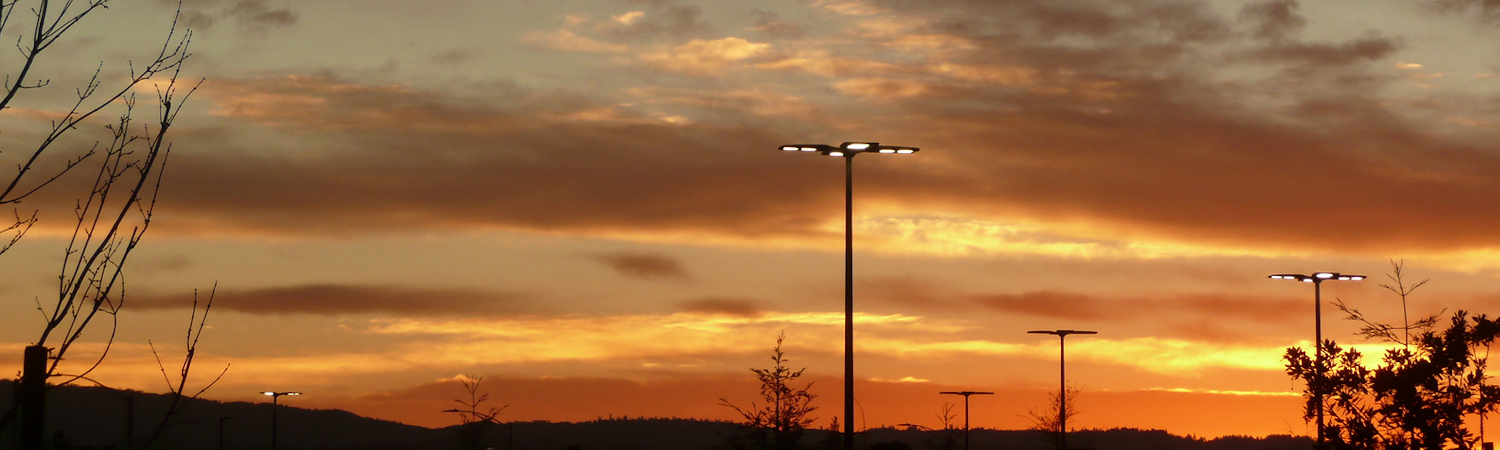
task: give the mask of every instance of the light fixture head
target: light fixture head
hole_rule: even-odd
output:
[[[1075,330],[1068,329],[1064,330],[1032,330],[1027,332],[1030,334],[1043,334],[1056,335],[1060,337],[1075,334],[1098,334],[1098,331],[1086,330]]]
[[[265,391],[267,392],[262,392],[262,394],[268,396],[272,396],[277,395],[273,392]]]
[[[870,142],[846,142],[842,144],[841,143],[840,148],[851,150],[866,150],[878,146],[878,143]]]
[[[786,144],[778,147],[779,150],[786,151],[792,151],[811,152],[824,151],[834,149],[832,146],[816,144]]]
[[[1296,280],[1299,281],[1307,281],[1312,278],[1308,275],[1298,274],[1273,274],[1268,277],[1274,279]]]
[[[1337,273],[1323,272],[1318,272],[1313,274],[1313,276],[1319,279],[1329,279],[1334,278],[1338,275]]]
[[[840,151],[831,151],[826,154],[829,156],[843,156],[846,154]]]

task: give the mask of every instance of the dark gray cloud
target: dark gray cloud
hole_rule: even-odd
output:
[[[1471,14],[1486,22],[1495,23],[1500,23],[1500,0],[1428,0],[1420,3],[1438,12],[1453,14]]]
[[[680,260],[664,255],[653,253],[627,252],[616,252],[588,255],[588,258],[606,266],[621,275],[644,279],[685,281],[691,279]]]
[[[1306,23],[1305,19],[1296,12],[1299,3],[1295,0],[1271,0],[1245,5],[1240,12],[1240,19],[1251,22],[1254,30],[1254,36],[1259,39],[1278,41],[1294,35],[1302,30]]]
[[[230,18],[240,25],[250,27],[278,27],[294,25],[298,20],[298,15],[289,8],[269,6],[267,0],[240,0],[225,11],[224,16]]]
[[[447,65],[457,65],[467,62],[483,55],[485,52],[471,49],[461,49],[455,48],[433,54],[429,59],[432,62]]]
[[[244,29],[262,33],[274,28],[292,26],[298,22],[299,16],[291,7],[271,5],[267,0],[199,0],[180,3],[181,11],[180,23],[187,28],[198,31],[210,31],[214,26],[222,21],[230,22]],[[160,0],[160,4],[172,7],[179,7],[179,2],[175,0]]]
[[[806,35],[806,27],[799,23],[781,20],[780,16],[775,11],[761,10],[751,10],[751,14],[754,19],[753,25],[749,29],[776,38],[789,38],[793,39],[800,38]]]
[[[638,0],[628,4],[645,6],[638,16],[624,16],[617,20],[601,22],[598,26],[598,31],[613,39],[643,41],[661,40],[678,41],[693,37],[704,36],[712,30],[711,26],[701,19],[702,9],[695,5],[683,5],[671,0]]]
[[[328,315],[377,313],[430,316],[515,314],[537,312],[534,303],[535,297],[528,294],[467,289],[439,289],[384,286],[328,284],[310,284],[304,285],[236,290],[220,289],[213,298],[214,310],[227,310],[253,314],[305,314]],[[170,295],[144,294],[136,293],[127,298],[127,309],[163,309],[186,308],[192,305],[193,294]],[[207,293],[199,293],[199,301],[207,301]]]

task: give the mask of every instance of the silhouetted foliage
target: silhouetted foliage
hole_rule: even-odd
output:
[[[1048,397],[1048,404],[1042,409],[1028,408],[1026,416],[1033,423],[1029,430],[1042,431],[1052,434],[1055,441],[1061,442],[1064,421],[1061,412],[1066,411],[1066,421],[1070,421],[1080,413],[1074,403],[1079,391],[1075,386],[1067,386],[1065,400],[1063,394],[1057,391],[1050,391]],[[1062,408],[1066,401],[1066,408]]]
[[[743,417],[745,425],[752,428],[750,435],[738,445],[750,448],[784,450],[796,448],[807,427],[817,419],[809,414],[817,408],[810,405],[816,395],[810,392],[811,383],[801,387],[793,386],[797,379],[802,376],[805,368],[793,371],[786,366],[787,360],[782,349],[785,333],[778,334],[771,358],[774,364],[771,368],[751,369],[762,383],[760,394],[765,404],[757,406],[754,402],[747,408],[742,408],[721,397],[720,404],[733,409]]]
[[[1289,348],[1286,353],[1287,373],[1293,378],[1306,382],[1304,416],[1311,420],[1317,413],[1319,393],[1323,399],[1327,423],[1323,434],[1328,449],[1411,450],[1470,449],[1477,442],[1465,426],[1464,416],[1494,411],[1500,388],[1487,382],[1486,359],[1479,350],[1486,348],[1500,335],[1500,324],[1483,314],[1472,316],[1461,310],[1454,313],[1445,329],[1436,330],[1423,319],[1397,327],[1375,323],[1348,307],[1351,319],[1367,323],[1361,335],[1403,346],[1387,350],[1377,368],[1371,369],[1361,364],[1363,356],[1358,350],[1341,348],[1332,339],[1324,340],[1319,347],[1324,357],[1323,368],[1301,348]],[[1394,263],[1392,278],[1397,286],[1387,288],[1405,298],[1419,283],[1408,288],[1401,280],[1400,264]]]
[[[1408,308],[1408,299],[1413,292],[1431,280],[1425,279],[1408,286],[1404,278],[1404,261],[1391,261],[1392,272],[1386,275],[1392,283],[1379,285],[1398,296],[1402,302],[1403,326],[1399,327],[1368,319],[1363,312],[1344,303],[1340,298],[1333,304],[1346,314],[1346,319],[1361,322],[1363,325],[1358,333],[1366,339],[1400,343],[1408,348],[1411,343],[1411,333],[1414,329],[1419,332],[1428,331],[1435,327],[1444,311],[1440,311],[1419,318],[1414,322],[1410,320]],[[1401,332],[1398,339],[1397,330]]]

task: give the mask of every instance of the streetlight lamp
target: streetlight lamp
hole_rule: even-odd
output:
[[[1328,280],[1349,281],[1358,281],[1367,278],[1362,275],[1350,275],[1331,272],[1316,272],[1310,275],[1298,274],[1273,274],[1268,277],[1272,279],[1282,279],[1313,283],[1315,287],[1315,358],[1314,383],[1317,387],[1311,388],[1317,408],[1316,414],[1317,422],[1317,441],[1321,449],[1324,443],[1324,415],[1322,375],[1324,365],[1323,344],[1321,329],[1321,283]]]
[[[779,150],[794,152],[816,152],[825,156],[844,157],[846,162],[845,281],[845,332],[844,417],[844,450],[854,450],[854,369],[853,323],[852,200],[852,162],[855,156],[862,153],[909,154],[919,151],[918,147],[896,146],[887,146],[872,142],[845,142],[838,146],[816,144],[808,145],[782,145]]]
[[[273,397],[272,431],[271,442],[271,449],[276,450],[277,446],[277,412],[278,400],[280,396],[297,396],[303,394],[299,392],[281,392],[265,391],[261,394]]]
[[[1077,330],[1063,330],[1037,330],[1027,331],[1031,334],[1044,334],[1055,335],[1060,338],[1060,384],[1058,405],[1059,413],[1059,450],[1066,450],[1066,421],[1067,415],[1065,361],[1065,339],[1067,335],[1078,334],[1088,335],[1097,334],[1097,331]]]
[[[965,443],[965,450],[969,450],[970,444],[969,432],[970,428],[969,413],[969,397],[972,395],[990,395],[994,394],[993,392],[971,391],[944,391],[939,394],[956,395],[961,395],[964,397],[965,415],[965,425],[964,429]]]

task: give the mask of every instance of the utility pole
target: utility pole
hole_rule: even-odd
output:
[[[24,450],[44,450],[45,404],[45,396],[47,375],[47,360],[51,350],[39,344],[25,347],[23,358],[23,373],[19,385],[18,399],[19,419],[19,449]]]

